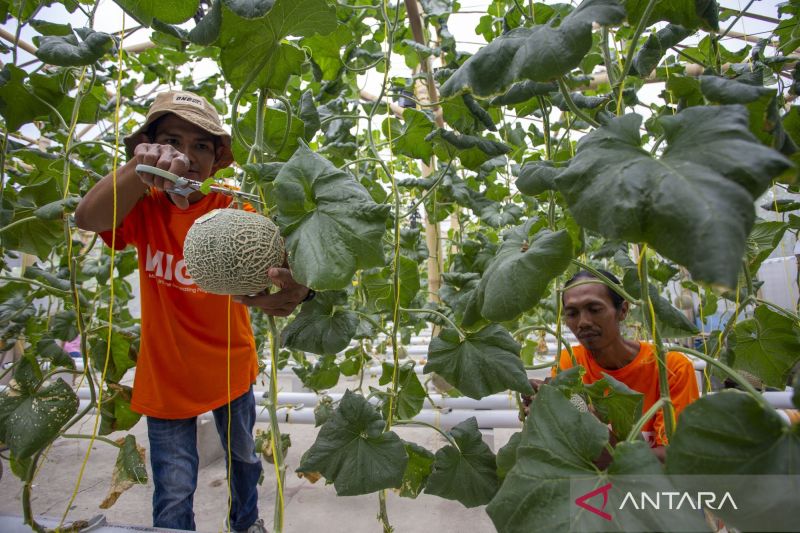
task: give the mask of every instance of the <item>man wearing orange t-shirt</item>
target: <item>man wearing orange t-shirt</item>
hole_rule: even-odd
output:
[[[643,411],[647,411],[660,397],[657,362],[654,346],[649,343],[626,339],[621,335],[620,326],[626,317],[629,307],[628,302],[610,288],[600,282],[576,284],[580,281],[598,279],[592,272],[581,271],[566,283],[562,298],[566,324],[581,344],[572,348],[577,363],[586,369],[583,380],[586,385],[599,381],[605,373],[624,383],[632,389],[643,394]],[[686,356],[678,352],[668,352],[667,357],[668,384],[676,418],[689,403],[700,397],[693,365]],[[667,442],[663,414],[661,410],[643,427],[643,434],[659,459],[664,460]],[[563,371],[573,365],[568,353],[565,349],[560,355],[559,366]],[[601,271],[612,282],[619,284],[618,280],[610,273]]]
[[[256,350],[246,305],[256,306],[269,314],[286,316],[313,293],[293,280],[288,268],[270,268],[268,274],[279,293],[233,298],[202,292],[188,275],[183,258],[183,242],[194,220],[213,209],[228,207],[232,198],[219,193],[205,195],[197,190],[186,197],[171,193],[173,182],[151,174],[138,174],[134,168],[139,164],[154,166],[199,183],[233,162],[230,135],[223,129],[216,111],[204,98],[189,92],[172,91],[159,94],[148,112],[144,125],[124,140],[129,160],[116,174],[116,212],[113,174],[107,175],[85,195],[75,212],[75,223],[83,229],[98,232],[107,244],[119,250],[132,243],[138,252],[142,316],[142,332],[131,405],[134,410],[147,416],[151,463],[155,488],[153,499],[153,526],[194,530],[193,497],[197,482],[196,416],[211,410],[225,450],[231,426],[231,507],[229,522],[233,531],[266,532],[257,510],[257,483],[262,471],[251,433],[255,422],[255,401],[251,390],[257,374]]]

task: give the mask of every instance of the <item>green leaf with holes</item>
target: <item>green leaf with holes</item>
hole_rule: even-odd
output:
[[[592,46],[592,23],[596,22],[602,25],[611,26],[621,23],[625,17],[625,10],[618,0],[584,0],[579,6],[562,20],[559,26],[546,24],[517,28],[499,37],[470,57],[441,87],[441,97],[446,98],[464,92],[469,92],[481,97],[495,96],[505,92],[514,82],[524,80],[547,82],[578,67]]]
[[[300,67],[305,58],[304,52],[295,46],[281,41],[288,36],[307,37],[316,34],[327,35],[337,29],[335,9],[322,0],[276,0],[265,16],[257,18],[244,18],[238,15],[225,3],[222,9],[222,21],[219,38],[215,44],[221,48],[220,63],[225,78],[236,88],[242,87],[247,80],[253,79],[251,86],[273,89],[282,92],[290,75],[300,73]]]
[[[197,13],[200,4],[199,0],[113,0],[129,14],[146,26],[151,26],[154,18],[162,22],[168,24],[179,24],[185,22]]]
[[[302,143],[293,156],[281,169],[274,182],[277,198],[277,221],[284,235],[289,262],[294,278],[300,283],[318,290],[332,290],[346,288],[357,270],[384,265],[384,258],[382,242],[390,207],[375,203],[367,190],[350,175],[312,151]]]
[[[477,399],[510,389],[525,394],[532,394],[532,390],[520,356],[520,346],[503,327],[497,324],[492,324],[475,333],[469,333],[463,338],[459,337],[459,332],[450,328],[443,329],[440,334],[431,341],[428,354],[428,361],[424,368],[424,373],[436,372],[466,396]]]
[[[347,305],[347,294],[343,291],[327,291],[318,293],[313,300],[303,304],[301,311],[281,332],[281,345],[297,350],[320,354],[329,354],[333,355],[345,349],[355,335],[359,317],[354,312],[342,307]]]
[[[17,390],[11,385],[0,395],[0,440],[7,445],[17,460],[24,460],[45,447],[56,437],[63,426],[78,412],[78,397],[69,385],[61,379],[57,381],[34,391]]]
[[[115,431],[126,431],[132,428],[140,419],[142,415],[131,410],[132,387],[112,383],[108,385],[108,390],[104,392],[100,409],[101,415],[101,421],[99,431],[99,435],[106,435]]]
[[[471,417],[452,428],[449,433],[457,446],[447,445],[436,452],[433,468],[425,488],[426,493],[457,501],[469,508],[487,504],[496,493],[499,485],[496,467],[495,455],[483,440],[475,417]]]
[[[794,319],[774,311],[761,304],[754,310],[753,317],[738,322],[734,328],[735,341],[734,356],[734,369],[747,371],[761,378],[767,386],[783,389],[786,385],[792,370],[800,359],[800,329]]]
[[[321,473],[329,482],[333,482],[337,495],[341,496],[365,494],[388,488],[396,488],[401,486],[408,459],[403,442],[393,431],[384,432],[385,424],[379,413],[365,398],[348,390],[344,395],[337,409],[321,428],[314,443],[302,457],[297,471],[303,473]]]
[[[401,497],[416,498],[422,491],[425,487],[432,470],[432,466],[434,462],[434,454],[422,447],[412,442],[407,441],[403,441],[409,459],[407,464],[399,494]]]
[[[772,179],[792,166],[782,155],[760,144],[748,130],[747,110],[740,106],[697,107],[685,109],[676,115],[660,119],[668,146],[659,159],[642,149],[639,131],[641,117],[633,114],[618,118],[585,136],[578,144],[577,152],[567,168],[555,181],[579,224],[608,238],[647,243],[664,256],[686,267],[695,279],[728,287],[735,287],[747,236],[754,223],[754,201],[769,185]]]
[[[552,232],[546,229],[540,229],[543,224],[535,219],[530,219],[523,224],[508,231],[498,251],[484,272],[480,283],[474,294],[474,306],[484,318],[491,321],[500,322],[513,319],[536,305],[545,293],[550,282],[566,270],[572,257],[573,244],[567,230]],[[465,319],[465,326],[472,324]]]
[[[115,503],[122,493],[137,484],[147,485],[148,477],[145,462],[145,449],[137,444],[134,435],[126,435],[121,441],[121,446],[117,458],[112,476],[111,486],[105,499],[98,506],[103,509],[108,509]]]

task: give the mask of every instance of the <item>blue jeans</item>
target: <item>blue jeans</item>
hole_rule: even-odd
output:
[[[198,465],[196,417],[185,419],[163,419],[147,417],[151,464],[155,488],[153,498],[153,526],[189,530],[195,530],[193,499],[198,477]],[[231,447],[232,467],[228,470],[231,475],[231,497],[230,526],[234,531],[245,530],[258,519],[257,498],[257,484],[262,471],[260,458],[256,454],[252,433],[256,417],[255,402],[251,387],[249,391],[231,402]],[[225,451],[226,467],[228,459],[227,446],[228,404],[213,410],[214,421]]]

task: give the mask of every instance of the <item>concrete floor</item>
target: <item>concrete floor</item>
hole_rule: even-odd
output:
[[[319,429],[312,426],[281,424],[282,431],[291,434],[292,445],[287,458],[288,471],[285,492],[285,531],[303,533],[312,531],[360,533],[382,531],[377,520],[378,499],[377,494],[338,498],[332,485],[326,486],[323,479],[314,484],[293,474],[302,455],[312,444]],[[122,495],[113,507],[105,511],[98,507],[108,491],[117,450],[108,444],[95,442],[80,487],[65,524],[75,520],[88,520],[97,515],[104,515],[109,525],[125,526],[121,528],[101,528],[93,531],[130,531],[151,525],[152,483],[134,486]],[[402,498],[390,491],[388,499],[388,511],[391,523],[397,532],[417,533],[444,532],[492,532],[494,528],[483,506],[469,510],[459,503],[423,494],[415,500]],[[71,497],[88,444],[87,440],[59,439],[52,447],[35,482],[32,504],[36,516],[61,519]],[[194,506],[198,531],[210,532],[224,531],[227,495],[225,464],[221,456],[200,470]],[[0,482],[0,528],[3,532],[26,531],[21,525],[21,483],[7,468]],[[275,476],[271,464],[265,463],[265,479],[259,490],[260,513],[271,531],[275,490]],[[444,439],[431,429],[403,427],[396,430],[400,436],[434,451],[444,445]],[[131,431],[140,445],[147,447],[146,425],[142,419]],[[505,444],[514,430],[494,430],[494,450]],[[354,379],[342,377],[336,391],[358,386]],[[89,418],[76,432],[91,434],[94,418]],[[282,390],[292,390],[291,377],[280,378]],[[257,428],[267,430],[267,424],[258,423]]]

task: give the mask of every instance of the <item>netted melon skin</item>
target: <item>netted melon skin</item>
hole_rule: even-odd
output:
[[[260,214],[234,209],[216,209],[198,218],[188,232],[184,244],[184,261],[188,272],[197,286],[209,293],[225,295],[246,295],[259,293],[271,285],[267,272],[269,268],[282,265],[284,258],[284,244],[277,226],[268,218]]]

